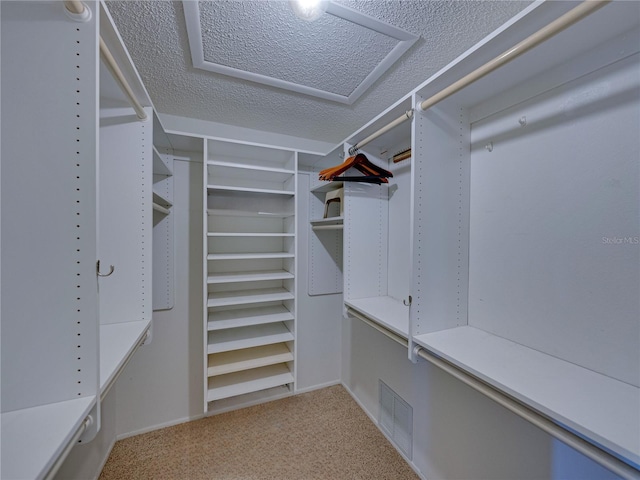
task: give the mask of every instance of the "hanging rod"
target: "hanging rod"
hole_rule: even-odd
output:
[[[118,85],[135,111],[138,118],[142,121],[147,120],[147,115],[142,106],[138,101],[136,97],[113,56],[101,36],[100,38],[100,53],[102,59]],[[78,0],[64,0],[64,4],[67,10],[73,14],[78,15],[82,15],[85,11],[85,6],[83,2]]]
[[[420,111],[424,111],[467,86],[530,50],[584,18],[610,2],[612,0],[586,0],[571,10],[504,52],[429,98],[419,103],[415,108]]]
[[[640,472],[616,457],[588,442],[579,436],[561,427],[546,417],[490,385],[478,379],[465,371],[433,354],[419,345],[415,345],[415,352],[420,357],[474,389],[530,423],[624,479],[629,480],[640,480]],[[365,323],[401,345],[408,348],[408,340],[393,332],[376,322],[348,307],[347,313]]]
[[[400,117],[386,125],[356,144],[349,148],[349,155],[355,155],[360,148],[374,140],[390,130],[413,117],[414,110],[411,109],[407,111]]]
[[[65,447],[44,477],[44,480],[53,480],[62,465],[71,451],[77,444],[80,438],[91,424],[92,424],[93,420],[90,415],[85,419],[69,441]]]
[[[416,109],[420,111],[424,111],[448,97],[533,48],[609,3],[612,0],[585,0],[579,5],[519,43],[431,97],[417,104]],[[362,147],[397,126],[413,117],[414,109],[410,109],[403,115],[349,148],[349,154],[354,155]]]

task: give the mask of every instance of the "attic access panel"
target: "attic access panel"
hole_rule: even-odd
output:
[[[352,104],[406,52],[418,40],[418,36],[344,6],[329,2],[325,15],[311,23],[297,19],[289,7],[288,2],[274,1],[228,2],[200,2],[185,0],[183,6],[193,65],[197,68],[345,104]]]

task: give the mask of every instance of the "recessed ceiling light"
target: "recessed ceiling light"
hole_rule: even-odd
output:
[[[290,4],[296,16],[306,21],[313,21],[317,19],[326,11],[327,5],[327,0],[290,0]]]

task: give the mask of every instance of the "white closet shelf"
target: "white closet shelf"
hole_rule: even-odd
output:
[[[225,185],[216,185],[211,184],[207,185],[208,192],[215,191],[228,191],[243,192],[279,195],[292,196],[296,195],[294,191],[272,189],[266,188],[245,187]]]
[[[273,212],[251,211],[236,210],[226,209],[208,209],[207,211],[208,215],[215,216],[232,216],[243,217],[272,218],[286,218],[294,216],[294,212]]]
[[[263,270],[259,271],[235,272],[209,273],[207,280],[208,284],[232,283],[239,282],[262,281],[272,280],[291,279],[295,278],[292,273],[285,270]]]
[[[438,332],[415,336],[414,341],[426,349],[499,390],[504,392],[603,449],[610,452],[638,468],[640,464],[640,437],[638,429],[640,424],[640,388],[595,372],[470,326],[464,326]]]
[[[170,210],[154,202],[152,205],[153,210],[165,215],[169,215],[170,214]]]
[[[209,293],[207,301],[207,307],[218,307],[247,304],[290,300],[294,300],[294,294],[284,288],[270,288],[268,289],[263,289],[245,290],[229,292]]]
[[[165,207],[170,207],[173,205],[171,201],[154,191],[152,195],[154,204],[158,204]]]
[[[256,171],[266,172],[283,173],[289,175],[294,175],[295,171],[290,169],[260,165],[256,165],[223,161],[213,160],[208,160],[206,165],[213,166],[232,168],[243,170],[247,170]]]
[[[157,175],[172,176],[173,172],[165,162],[155,146],[152,146],[153,156],[153,173]]]
[[[208,313],[208,331],[222,330],[224,329],[272,323],[294,320],[294,315],[282,305],[254,308],[247,308]]]
[[[122,371],[139,346],[150,326],[151,320],[140,320],[136,321],[110,324],[101,324],[99,333],[100,343],[100,387],[101,397],[103,397]]]
[[[294,358],[292,353],[284,343],[277,343],[253,348],[231,351],[209,355],[208,362],[208,376],[216,376],[282,363],[293,361]]]
[[[209,402],[226,398],[250,393],[292,383],[295,379],[285,363],[255,369],[238,372],[222,376],[210,377],[208,383],[207,401]]]
[[[294,257],[294,253],[284,252],[262,252],[258,253],[223,253],[207,254],[207,260],[235,260],[258,259],[267,259],[290,258]]]
[[[409,324],[409,307],[404,305],[400,300],[387,296],[345,300],[345,304],[380,325],[406,339],[408,338]]]
[[[328,182],[316,186],[310,189],[311,192],[315,194],[322,193],[326,193],[330,191],[338,189],[342,187],[343,187],[343,182]]]
[[[296,235],[294,233],[290,233],[278,232],[274,233],[268,232],[208,232],[207,235],[209,237],[293,237]]]
[[[294,340],[294,335],[288,329],[284,323],[271,323],[258,326],[234,328],[210,333],[207,349],[207,353],[211,354],[243,349],[278,343],[286,342]]]
[[[310,221],[311,225],[315,226],[336,225],[342,225],[343,223],[344,218],[341,216],[337,217],[333,217],[318,219],[314,219]]]
[[[0,477],[8,479],[37,479],[44,478],[69,444],[96,402],[96,396],[88,396],[51,404],[2,413],[1,419],[2,457]]]

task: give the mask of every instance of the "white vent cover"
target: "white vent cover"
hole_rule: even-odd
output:
[[[219,2],[182,0],[193,67],[345,104],[352,104],[402,56],[419,39],[416,35],[345,6],[329,2],[326,13],[313,24],[296,19],[287,2],[277,1],[243,2]]]
[[[381,380],[379,380],[379,424],[381,428],[398,448],[402,451],[410,461],[412,458],[412,453],[413,433],[412,429],[413,419],[413,408],[394,391]]]

